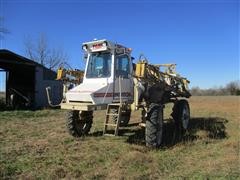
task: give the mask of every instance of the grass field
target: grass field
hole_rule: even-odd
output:
[[[121,137],[108,137],[102,136],[103,123],[104,119],[104,112],[98,112],[94,113],[94,125],[89,136],[76,139],[70,136],[65,129],[65,111],[57,110],[27,111],[6,111],[0,112],[0,179],[57,179],[61,178],[72,179],[173,179],[236,179],[240,178],[239,144],[240,101],[240,97],[192,97],[190,100],[191,114],[190,130],[185,137],[175,142],[173,140],[173,123],[169,116],[171,107],[167,106],[165,110],[164,139],[163,147],[159,150],[150,150],[144,146],[144,131],[140,128],[134,125],[140,118],[139,113],[133,113],[129,127],[120,130]]]

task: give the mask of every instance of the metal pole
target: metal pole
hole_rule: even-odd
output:
[[[119,76],[119,93],[120,101],[120,105],[122,105],[122,101],[121,88],[121,76]]]

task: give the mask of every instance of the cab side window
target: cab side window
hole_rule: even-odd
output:
[[[126,55],[121,55],[123,56],[118,56],[116,59],[116,77],[119,77],[120,76],[124,78],[128,78],[128,74],[130,74],[129,57]]]

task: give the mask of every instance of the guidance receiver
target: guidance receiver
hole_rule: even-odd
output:
[[[131,111],[142,110],[142,121],[140,124],[145,127],[145,138],[147,146],[158,147],[162,143],[163,120],[163,112],[164,104],[169,103],[174,103],[172,116],[175,121],[177,129],[181,132],[187,131],[190,115],[189,105],[186,99],[191,96],[188,90],[189,81],[175,72],[176,64],[160,64],[156,65],[150,64],[144,56],[141,56],[136,64],[132,63],[131,49],[121,45],[105,40],[96,40],[84,43],[82,47],[85,52],[85,56],[87,60],[82,83],[67,91],[61,104],[61,109],[69,109],[67,121],[67,126],[71,135],[78,137],[83,135],[89,132],[93,121],[93,111],[98,110],[106,110],[106,118],[104,124],[103,134],[110,134],[109,128],[112,127],[114,131],[113,135],[118,135],[119,127],[127,125],[130,119]]]

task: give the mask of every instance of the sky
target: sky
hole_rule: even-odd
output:
[[[136,61],[142,52],[152,64],[168,63],[177,63],[177,72],[191,81],[190,87],[198,86],[202,88],[208,88],[222,86],[231,81],[239,79],[239,9],[240,5],[238,0],[161,0],[119,0],[113,1],[107,0],[103,1],[87,0],[80,1],[74,0],[54,0],[50,1],[46,0],[1,0],[0,16],[4,17],[3,25],[11,32],[5,35],[2,41],[2,48],[7,49],[24,56],[24,38],[29,37],[36,40],[42,33],[46,35],[49,46],[64,49],[69,58],[69,63],[73,68],[84,69],[83,53],[81,49],[81,43],[95,39],[107,39],[124,45],[133,49],[132,55],[134,56]]]

